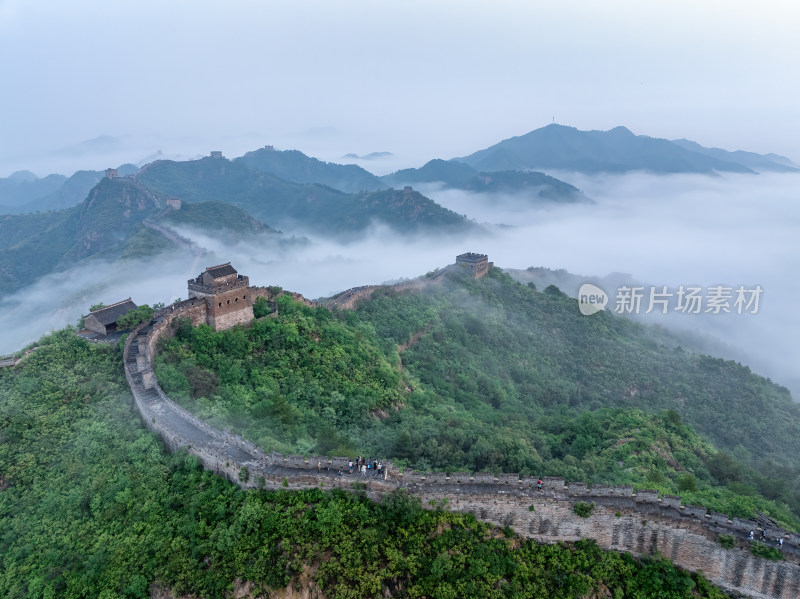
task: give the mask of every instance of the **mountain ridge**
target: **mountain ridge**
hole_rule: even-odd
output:
[[[258,149],[233,160],[242,162],[257,170],[272,174],[287,181],[303,184],[315,183],[328,186],[348,193],[379,190],[387,187],[379,178],[359,166],[353,164],[345,165],[321,161],[306,155],[298,150],[279,150],[269,147]]]
[[[272,174],[255,170],[242,162],[223,159],[204,158],[200,160],[180,162],[158,161],[144,167],[135,175],[137,181],[156,191],[181,198],[185,201],[222,201],[239,206],[264,223],[278,228],[322,233],[338,238],[348,238],[365,231],[376,222],[383,223],[397,231],[408,233],[430,231],[455,232],[479,229],[476,225],[462,216],[443,207],[416,191],[385,189],[370,192],[348,193],[320,184],[300,184],[284,180]]]
[[[433,159],[421,167],[405,169],[383,176],[382,180],[392,185],[431,183],[443,183],[446,188],[485,193],[500,193],[518,195],[522,198],[536,201],[563,202],[592,202],[580,190],[570,184],[538,171],[507,170],[499,171],[478,171],[465,163],[452,160]]]
[[[722,154],[704,148],[698,152],[665,139],[634,134],[622,125],[606,131],[585,131],[557,124],[550,124],[525,134],[503,140],[489,147],[460,158],[454,158],[479,170],[491,171],[502,170],[561,170],[591,173],[613,172],[620,173],[642,170],[665,174],[678,173],[697,173],[712,174],[716,172],[755,173],[753,169],[739,161],[746,159],[753,161],[753,157],[745,153],[744,158],[730,152]],[[777,164],[766,156],[757,155],[765,163]]]

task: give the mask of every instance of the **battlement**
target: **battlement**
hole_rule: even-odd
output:
[[[188,290],[190,293],[190,297],[199,297],[199,294],[206,294],[211,295],[235,289],[249,286],[249,277],[237,274],[237,278],[229,281],[221,282],[217,282],[210,284],[198,283],[196,278],[188,280]]]

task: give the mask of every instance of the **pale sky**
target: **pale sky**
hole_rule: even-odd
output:
[[[392,151],[397,155],[391,166],[417,166],[430,158],[460,156],[555,121],[583,129],[607,129],[622,124],[636,133],[669,138],[687,137],[708,146],[785,154],[800,163],[800,4],[770,0],[758,4],[730,1],[621,2],[615,1],[508,2],[326,1],[209,1],[0,0],[0,177],[23,167],[42,175],[140,160],[155,150],[185,157],[219,148],[231,157],[269,143],[333,160],[348,152]],[[119,144],[77,157],[67,149],[102,134],[120,138]]]

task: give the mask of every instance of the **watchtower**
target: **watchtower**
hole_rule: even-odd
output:
[[[223,155],[221,151],[211,151],[209,156],[213,159],[222,159]]]
[[[229,262],[224,264],[209,267],[196,278],[188,281],[188,297],[205,299],[207,306],[207,324],[217,331],[228,329],[238,324],[250,322],[254,318],[251,293],[249,291],[249,277],[238,274]]]
[[[488,271],[489,267],[488,256],[486,255],[469,252],[456,256],[456,264],[461,267],[469,269],[476,279],[483,277]]]

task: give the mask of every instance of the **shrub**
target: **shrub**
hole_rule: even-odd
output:
[[[533,504],[531,504],[528,509],[530,510],[528,511],[535,512],[535,508]]]
[[[697,491],[697,484],[696,479],[693,475],[688,473],[684,473],[678,477],[677,482],[677,487],[679,491]]]
[[[144,304],[128,312],[117,320],[117,328],[121,330],[133,328],[139,324],[148,320],[152,317],[154,310],[148,305]]]
[[[261,318],[266,316],[272,312],[272,311],[266,299],[262,295],[255,300],[253,305],[254,317],[257,318]]]
[[[775,561],[783,560],[784,558],[780,550],[774,547],[770,547],[758,541],[751,542],[751,553],[756,556]]]
[[[239,470],[238,477],[239,481],[243,483],[247,483],[249,480],[250,474],[249,476],[249,471],[247,467],[243,467]]]
[[[721,546],[726,549],[730,549],[734,547],[736,543],[735,542],[735,538],[731,535],[723,534],[718,536],[718,541]]]
[[[594,502],[590,503],[583,502],[579,502],[574,505],[573,510],[576,515],[583,518],[587,518],[593,513],[595,506]]]

